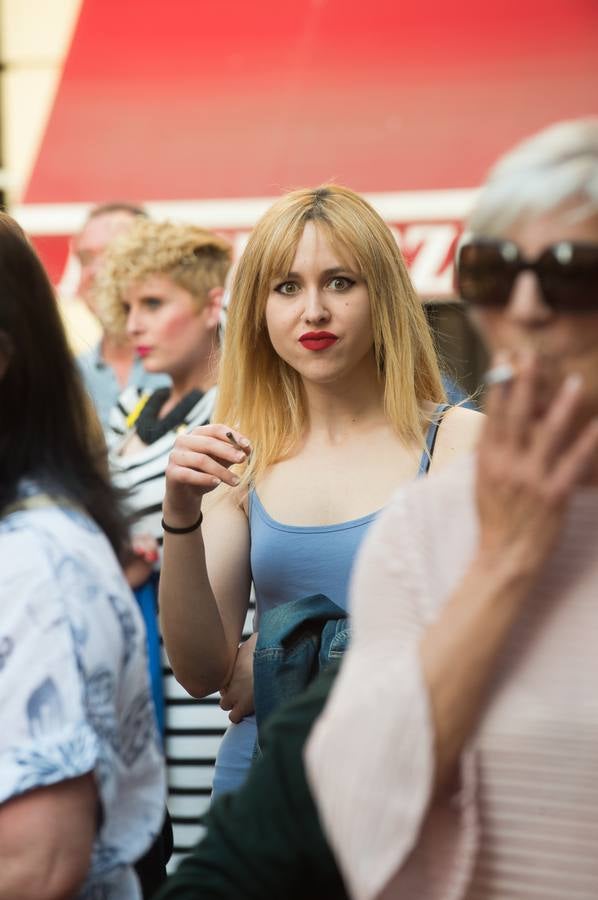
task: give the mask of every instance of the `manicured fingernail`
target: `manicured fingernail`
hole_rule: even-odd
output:
[[[577,373],[574,373],[567,376],[564,383],[565,389],[570,392],[574,392],[578,390],[581,386],[583,382],[583,379],[581,375]]]
[[[250,446],[250,441],[245,438],[243,438],[238,442],[244,447],[249,448]]]
[[[212,482],[214,486],[218,486],[221,482],[220,479],[214,477],[212,480]]]
[[[233,485],[236,486],[240,483],[240,479],[237,476],[233,475],[232,480]]]
[[[246,457],[244,453],[238,453],[236,456],[237,461],[240,462],[244,461]]]

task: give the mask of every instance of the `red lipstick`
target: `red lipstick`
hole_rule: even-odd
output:
[[[136,348],[136,352],[140,357],[144,357],[148,355],[151,351],[151,348],[146,346],[139,346],[137,347]]]
[[[338,339],[336,335],[332,333],[324,331],[319,331],[317,332],[309,332],[305,333],[299,338],[299,342],[308,350],[317,351],[326,349],[332,346]]]

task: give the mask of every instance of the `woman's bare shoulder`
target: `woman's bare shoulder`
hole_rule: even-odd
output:
[[[477,445],[482,427],[485,421],[485,416],[480,412],[459,406],[454,406],[445,413],[439,428],[432,465],[435,471],[460,457],[471,453]]]

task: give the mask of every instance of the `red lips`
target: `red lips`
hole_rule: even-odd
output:
[[[146,346],[139,346],[137,347],[136,348],[136,352],[140,357],[144,357],[148,355],[151,351],[151,348]]]
[[[318,351],[326,349],[332,346],[339,339],[336,335],[332,333],[324,331],[320,331],[316,332],[309,332],[302,335],[299,339],[299,341],[307,350]]]

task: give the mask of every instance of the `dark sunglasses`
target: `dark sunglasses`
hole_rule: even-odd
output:
[[[526,260],[517,245],[510,241],[474,238],[464,240],[458,249],[455,264],[455,289],[464,301],[474,306],[503,307],[508,304],[516,278],[523,271],[532,271],[537,276],[545,303],[554,310],[569,313],[598,311],[598,243],[589,243],[562,241],[548,247],[533,261]]]

